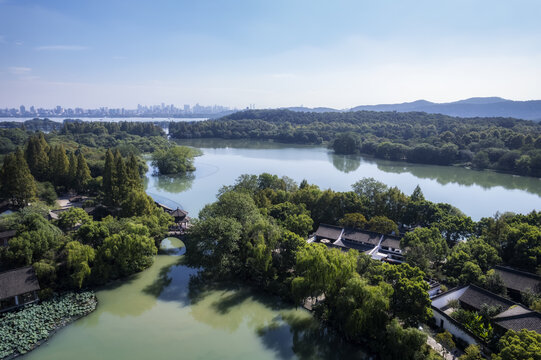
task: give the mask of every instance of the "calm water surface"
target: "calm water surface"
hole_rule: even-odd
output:
[[[62,330],[47,343],[25,357],[31,359],[276,359],[355,359],[364,357],[362,349],[343,343],[340,338],[320,328],[310,314],[243,287],[212,288],[197,292],[197,286],[189,286],[189,278],[195,271],[182,265],[183,250],[181,241],[167,238],[162,244],[164,248],[151,268],[119,284],[97,292],[99,306],[95,312]],[[250,141],[199,140],[179,142],[202,148],[204,155],[195,160],[197,171],[187,176],[151,176],[150,170],[145,185],[148,193],[172,207],[179,204],[194,217],[205,204],[215,201],[215,195],[222,185],[231,184],[243,173],[258,174],[264,172],[288,176],[299,182],[304,179],[321,187],[344,191],[351,189],[351,184],[363,177],[373,177],[391,186],[397,186],[409,195],[418,183],[429,200],[453,204],[475,219],[493,215],[497,210],[523,212],[541,208],[541,182],[537,179],[458,168],[408,164],[362,158],[358,156],[338,156],[321,147],[292,146]]]
[[[205,289],[190,291],[189,278],[195,271],[182,265],[183,244],[179,239],[170,238],[165,240],[153,266],[126,281],[97,292],[99,303],[96,311],[63,329],[48,342],[27,355],[24,359],[79,359],[247,359],[364,359],[365,355],[360,348],[345,343],[333,333],[320,328],[318,322],[306,311],[283,304],[278,299],[259,294],[241,286]]]
[[[240,174],[259,174],[265,172],[282,176],[286,175],[299,182],[304,178],[324,189],[330,188],[339,191],[350,191],[352,184],[364,177],[372,177],[390,186],[396,186],[407,194],[411,194],[416,185],[420,185],[427,199],[436,202],[451,203],[475,220],[501,212],[509,211],[523,213],[541,209],[541,180],[537,178],[524,177],[487,171],[480,171],[454,167],[415,164],[387,161],[357,156],[334,155],[327,148],[289,145],[252,141],[234,141],[211,139],[179,140],[180,144],[195,146],[201,148],[205,154],[195,159],[196,171],[191,175],[172,177],[164,176],[148,178],[147,190],[150,194],[177,202],[193,216],[197,216],[200,209],[206,204],[215,201],[215,196],[222,185],[231,185]]]

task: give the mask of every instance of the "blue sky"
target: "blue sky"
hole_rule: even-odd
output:
[[[176,104],[218,104],[241,107],[254,103],[257,107],[306,106],[326,106],[346,108],[361,104],[389,103],[425,99],[438,102],[451,101],[473,96],[499,96],[520,100],[541,99],[541,2],[520,0],[508,1],[457,0],[303,1],[292,0],[246,1],[138,1],[96,0],[46,1],[0,0],[0,106],[36,105],[41,106],[125,107],[162,102]]]

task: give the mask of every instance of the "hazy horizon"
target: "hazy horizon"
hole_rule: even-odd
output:
[[[541,4],[536,1],[384,1],[376,3],[353,1],[279,1],[267,2],[245,1],[157,1],[145,4],[117,0],[85,2],[55,1],[0,0],[0,107],[17,107],[22,104],[48,108],[55,106],[93,108],[104,106],[114,108],[134,108],[139,104],[215,104],[240,108],[253,104],[258,108],[293,107],[299,106],[344,109],[360,105],[401,103],[422,99],[439,103],[478,97],[496,96],[514,100],[540,99],[541,57],[541,24],[538,20]]]

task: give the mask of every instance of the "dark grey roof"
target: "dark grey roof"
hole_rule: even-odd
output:
[[[30,266],[0,273],[0,300],[40,289],[38,281],[33,268]]]
[[[347,240],[361,242],[370,244],[377,245],[382,235],[376,233],[348,228],[344,230],[343,238]]]
[[[171,212],[174,210],[169,207],[163,204],[156,202],[154,203],[159,207],[160,207],[166,211],[167,212]]]
[[[174,217],[185,217],[188,213],[188,212],[183,210],[179,208],[178,208],[172,212],[171,212],[170,216],[171,215]]]
[[[4,231],[0,232],[0,239],[5,239],[5,238],[9,239],[15,237],[16,234],[16,230],[6,230],[8,231]]]
[[[73,203],[76,202],[80,202],[89,198],[86,196],[81,195],[77,195],[70,198],[69,197],[69,202]]]
[[[540,293],[541,291],[541,277],[535,274],[530,273],[521,271],[507,267],[499,266],[494,267],[495,272],[499,274],[507,288],[515,290],[521,292],[525,292],[528,288],[535,292]]]
[[[385,246],[391,248],[397,249],[401,249],[400,246],[400,239],[395,237],[389,236],[385,236],[381,244],[381,246]]]
[[[324,224],[320,224],[315,234],[314,235],[318,237],[327,239],[332,240],[337,240],[340,236],[342,232],[342,228],[336,226]]]
[[[460,296],[459,300],[464,303],[472,307],[477,310],[481,309],[482,305],[486,304],[492,306],[501,306],[504,310],[515,304],[513,301],[504,298],[500,296],[478,287],[474,285],[469,285],[465,292]]]
[[[344,248],[350,249],[354,249],[360,252],[365,252],[374,249],[374,245],[368,245],[350,241],[343,239],[339,239],[333,243],[334,246],[338,246]]]
[[[519,331],[523,329],[532,330],[540,334],[541,334],[541,314],[526,308],[520,305],[517,305],[499,314],[493,318],[493,322],[498,325],[507,330]]]

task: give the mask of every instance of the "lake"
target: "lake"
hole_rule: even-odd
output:
[[[321,328],[308,312],[283,303],[276,299],[239,285],[201,290],[196,286],[189,286],[189,277],[196,272],[182,264],[182,243],[176,239],[165,239],[164,247],[151,268],[128,279],[97,292],[99,306],[95,312],[60,331],[48,343],[27,355],[28,359],[187,359],[362,359],[366,357],[362,349],[344,342],[332,332]],[[153,176],[150,169],[145,184],[148,194],[170,206],[181,206],[194,217],[205,204],[212,202],[221,186],[233,183],[238,176],[245,173],[256,174],[264,172],[288,176],[299,182],[304,179],[321,187],[343,191],[351,189],[351,184],[363,177],[373,177],[391,186],[396,186],[409,195],[418,183],[428,200],[453,204],[476,220],[499,211],[527,212],[541,207],[541,183],[539,179],[460,168],[412,164],[377,160],[358,156],[339,156],[322,147],[298,146],[252,141],[201,140],[179,141],[178,143],[202,148],[203,155],[195,159],[196,172],[185,176]]]
[[[197,291],[194,295],[189,286],[189,276],[196,271],[182,265],[182,257],[170,250],[183,246],[180,240],[171,238],[163,241],[167,251],[161,251],[152,267],[122,282],[97,292],[99,303],[96,311],[61,330],[44,345],[25,356],[25,359],[53,360],[70,359],[206,359],[236,359],[362,359],[366,357],[361,348],[346,343],[334,333],[321,328],[316,320],[307,311],[284,304],[276,298],[257,293],[250,289],[240,286],[228,286]]]
[[[372,177],[390,186],[396,186],[406,194],[411,194],[416,186],[420,185],[426,199],[435,202],[444,202],[454,205],[474,220],[495,215],[495,211],[525,213],[535,209],[541,209],[541,180],[537,178],[525,177],[488,171],[480,171],[457,167],[416,164],[388,161],[352,155],[336,155],[331,151],[323,147],[288,145],[269,142],[242,140],[196,139],[192,140],[179,140],[178,144],[200,147],[204,155],[195,159],[196,172],[185,176],[148,176],[147,191],[152,195],[169,199],[178,203],[193,216],[197,215],[202,206],[215,200],[215,195],[222,186],[233,184],[240,174],[259,174],[265,172],[282,176],[288,176],[299,182],[304,179],[325,189],[329,188],[339,191],[350,191],[352,184],[364,177]]]

